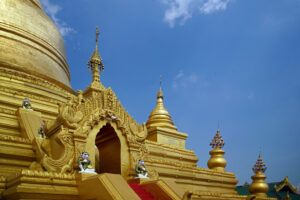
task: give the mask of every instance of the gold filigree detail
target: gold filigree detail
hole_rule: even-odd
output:
[[[75,180],[75,174],[60,173],[52,172],[39,171],[29,170],[20,170],[13,175],[7,178],[7,181],[11,181],[17,178],[18,177],[22,176],[35,177],[48,178],[53,179],[70,180]]]
[[[60,93],[61,94],[67,95],[68,93],[68,91],[63,89],[52,83],[45,80],[29,74],[27,73],[17,71],[5,68],[1,68],[0,66],[0,73],[1,77],[6,77],[11,79],[20,81],[30,83],[34,85],[37,85],[54,90]]]
[[[217,129],[217,132],[212,141],[210,144],[211,147],[215,149],[217,148],[221,148],[220,149],[224,147],[225,144],[221,135],[220,136],[220,131],[221,130]]]
[[[261,154],[259,154],[259,157],[257,161],[252,169],[255,174],[256,172],[256,174],[260,172],[263,173],[265,172],[267,168],[261,157]]]
[[[42,159],[41,162],[44,168],[51,172],[60,172],[58,173],[72,172],[73,170],[74,152],[74,146],[73,137],[66,129],[62,129],[57,135],[56,140],[58,142],[63,146],[62,149],[64,149],[63,155],[58,159],[54,159],[51,157],[45,154]]]
[[[0,134],[0,140],[5,141],[7,141],[16,143],[27,144],[31,144],[31,141],[29,139],[25,138],[24,138],[13,136],[4,135]]]
[[[42,97],[41,95],[35,94],[34,95],[27,92],[22,91],[20,90],[16,90],[5,88],[0,87],[0,91],[2,91],[2,92],[11,94],[16,95],[16,94],[20,96],[25,97],[32,99],[34,99],[44,102],[49,102],[54,104],[58,104],[60,102],[55,100],[48,98],[50,97],[45,98],[47,97]]]

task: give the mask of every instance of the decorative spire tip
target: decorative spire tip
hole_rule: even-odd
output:
[[[96,45],[98,41],[98,37],[100,33],[99,34],[99,29],[100,28],[96,27]]]
[[[256,174],[260,172],[263,173],[265,172],[267,168],[265,163],[263,161],[261,157],[261,153],[259,153],[259,159],[258,157],[257,161],[252,169],[255,174],[256,172]]]
[[[220,131],[218,127],[217,132],[212,141],[210,144],[211,147],[215,149],[217,148],[221,148],[220,149],[224,147],[225,144],[221,135],[220,136]]]

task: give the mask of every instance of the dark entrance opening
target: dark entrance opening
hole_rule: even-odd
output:
[[[120,141],[113,127],[108,123],[100,129],[99,133],[97,134],[95,143],[98,149],[99,155],[99,159],[95,159],[99,161],[98,162],[97,173],[108,173],[121,174],[121,158],[120,145]]]

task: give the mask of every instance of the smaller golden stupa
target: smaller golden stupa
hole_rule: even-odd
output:
[[[225,144],[221,135],[220,136],[220,131],[221,130],[217,129],[217,132],[212,141],[210,144],[210,146],[214,149],[209,152],[211,156],[207,163],[209,169],[225,172],[226,162],[225,158],[223,156],[225,153],[225,151],[221,149],[223,148]]]
[[[261,157],[261,154],[259,154],[259,157],[256,163],[252,169],[255,174],[251,177],[253,181],[249,187],[249,192],[253,195],[260,197],[267,197],[266,193],[268,192],[268,185],[265,183],[266,175],[262,174],[266,171],[267,168]]]
[[[168,111],[164,108],[163,99],[163,93],[161,87],[161,79],[160,81],[160,86],[159,90],[157,94],[157,100],[155,109],[152,111],[146,124],[147,128],[149,129],[155,127],[167,128],[175,130],[177,130],[177,128],[174,124]]]

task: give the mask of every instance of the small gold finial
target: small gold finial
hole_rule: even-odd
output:
[[[161,75],[159,79],[160,81],[160,88],[157,94],[157,99],[161,98],[162,100],[163,98],[163,93],[161,88],[162,84],[162,78]]]
[[[257,174],[261,172],[262,173],[264,173],[265,172],[267,168],[261,157],[261,153],[259,153],[259,157],[253,168],[252,167],[253,172]]]
[[[98,44],[99,30],[97,26],[96,28],[96,44],[95,49],[88,63],[88,68],[90,71],[90,72],[94,74],[96,73],[100,74],[99,73],[104,70],[104,66],[102,62],[102,60],[100,56],[98,51],[98,47],[97,42]]]
[[[217,132],[212,141],[210,144],[211,147],[215,149],[217,148],[221,148],[220,149],[224,147],[225,144],[221,135],[220,136],[220,131],[218,127]]]
[[[88,65],[88,70],[93,74],[92,81],[91,85],[89,87],[91,88],[103,90],[104,88],[100,81],[100,72],[104,70],[104,66],[101,58],[98,51],[98,47],[97,42],[98,44],[99,30],[97,26],[96,28],[96,32],[95,34],[96,38],[95,42],[96,41],[95,49],[87,65]]]
[[[257,161],[252,169],[255,174],[251,177],[253,181],[249,187],[249,192],[253,195],[255,195],[260,197],[264,197],[268,196],[266,194],[269,188],[267,184],[265,183],[266,175],[262,174],[266,171],[267,168],[261,157],[261,153],[259,153],[259,157],[257,160]]]
[[[214,149],[209,152],[209,153],[211,156],[207,163],[208,168],[211,169],[219,171],[225,172],[225,168],[227,164],[227,163],[223,155],[225,154],[225,151],[221,149],[223,148],[225,144],[221,135],[220,136],[220,131],[218,127],[217,132],[212,141],[210,144],[210,146]]]

